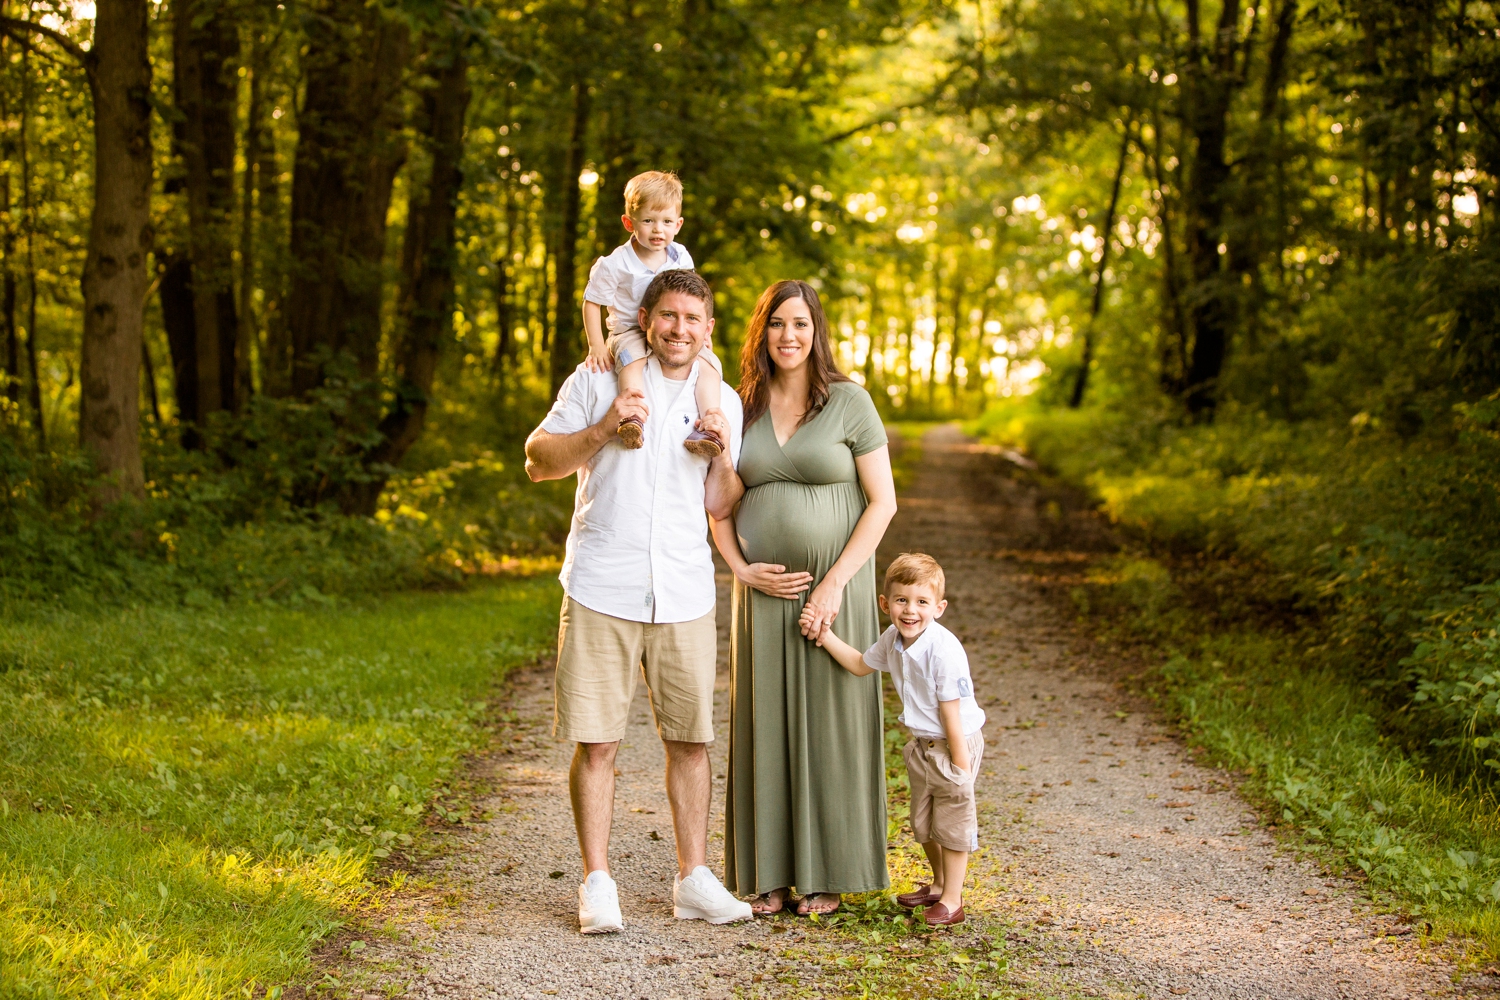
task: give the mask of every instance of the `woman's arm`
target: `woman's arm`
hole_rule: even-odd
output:
[[[710,515],[711,532],[717,547],[737,580],[742,584],[762,592],[768,596],[795,600],[812,585],[812,575],[805,572],[787,573],[785,565],[762,563],[749,563],[742,554],[732,514],[722,519]]]
[[[866,494],[867,505],[842,553],[828,573],[808,597],[807,606],[814,610],[813,616],[803,619],[802,633],[810,638],[821,633],[823,626],[832,622],[839,612],[844,587],[853,576],[873,555],[897,509],[896,497],[887,445],[854,459],[861,487]]]

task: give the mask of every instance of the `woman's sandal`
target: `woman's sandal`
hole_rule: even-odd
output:
[[[835,912],[841,907],[841,895],[833,893],[819,893],[805,896],[798,901],[796,911],[799,916],[808,916],[814,914],[826,916]],[[827,905],[826,900],[832,898],[832,906]]]
[[[783,912],[792,895],[788,888],[779,888],[761,894],[751,903],[752,913],[758,916],[768,916]]]

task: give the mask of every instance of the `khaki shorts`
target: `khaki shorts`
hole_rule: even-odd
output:
[[[645,334],[638,328],[633,327],[617,334],[611,334],[606,340],[606,348],[618,366],[622,367],[646,357],[651,353]],[[722,377],[723,365],[706,341],[698,357],[709,362]]]
[[[915,737],[902,749],[910,785],[910,824],[915,839],[920,843],[937,842],[942,848],[958,851],[973,851],[978,849],[975,780],[985,751],[982,731],[966,737],[972,767],[968,773],[959,770],[951,759],[947,740]]]
[[[561,606],[558,655],[556,668],[554,736],[575,742],[604,744],[624,739],[628,716],[639,673],[644,673],[659,734],[661,739],[702,744],[713,741],[712,706],[717,654],[714,612],[689,622],[653,624],[620,619],[587,609],[565,595]]]

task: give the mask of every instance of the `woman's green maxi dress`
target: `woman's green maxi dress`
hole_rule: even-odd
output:
[[[873,891],[887,887],[885,782],[880,674],[853,677],[800,632],[797,621],[805,601],[770,597],[735,582],[731,650],[731,712],[726,831],[726,885],[742,895],[789,886],[804,894]],[[838,559],[867,504],[853,460],[888,443],[870,395],[855,383],[834,383],[826,407],[780,446],[768,413],[745,430],[738,470],[747,488],[735,520],[743,553],[750,562],[784,564],[787,571],[811,572],[815,587]],[[869,648],[880,633],[873,557],[846,586],[833,631],[858,649]]]

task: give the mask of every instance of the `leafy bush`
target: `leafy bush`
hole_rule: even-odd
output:
[[[991,410],[978,426],[990,438],[1025,445],[1042,464],[1089,488],[1110,518],[1153,551],[1178,558],[1201,552],[1240,573],[1235,590],[1255,589],[1258,599],[1316,619],[1323,644],[1349,674],[1392,691],[1393,707],[1410,706],[1411,713],[1387,719],[1391,725],[1408,726],[1415,741],[1451,750],[1494,735],[1473,725],[1493,726],[1478,687],[1487,675],[1479,639],[1453,638],[1484,628],[1488,590],[1466,590],[1500,577],[1500,494],[1492,470],[1500,467],[1500,439],[1493,433],[1495,404],[1467,405],[1444,427],[1433,425],[1413,439],[1384,431],[1363,414],[1348,422],[1277,420],[1227,407],[1213,426],[1199,426],[1099,409],[1059,412],[1021,401]],[[1222,602],[1226,597],[1216,590],[1199,602]]]
[[[17,425],[0,426],[0,600],[64,599],[71,603],[157,601],[196,604],[214,600],[267,598],[296,603],[336,595],[458,583],[466,574],[502,568],[508,559],[556,552],[567,530],[567,485],[518,488],[520,462],[505,462],[490,453],[428,473],[391,472],[374,518],[340,514],[331,485],[357,483],[373,474],[359,467],[338,417],[342,397],[330,392],[307,403],[258,398],[240,416],[219,415],[204,432],[202,449],[187,449],[156,432],[145,439],[147,497],[94,509],[92,466],[83,454],[68,449],[36,450]]]
[[[1437,730],[1452,734],[1438,739],[1439,744],[1458,747],[1491,768],[1500,770],[1500,699],[1500,583],[1468,588],[1469,601],[1435,617],[1431,624],[1413,634],[1417,647],[1402,663],[1407,669],[1406,678],[1413,688],[1413,708]]]

